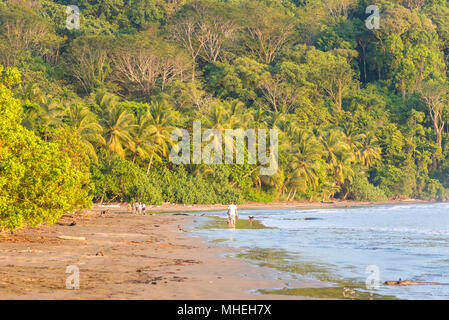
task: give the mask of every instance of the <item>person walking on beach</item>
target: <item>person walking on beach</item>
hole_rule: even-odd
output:
[[[145,203],[143,203],[142,206],[142,212],[145,216],[146,207]]]
[[[137,213],[140,214],[142,213],[142,203],[140,202],[138,202],[137,207]]]
[[[237,207],[234,202],[235,201],[231,201],[231,204],[229,205],[227,215],[228,213],[228,224],[230,228],[235,228],[236,219],[238,219],[238,216]]]

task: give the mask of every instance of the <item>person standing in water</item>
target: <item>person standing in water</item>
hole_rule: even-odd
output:
[[[231,204],[229,205],[227,215],[228,213],[228,224],[230,228],[235,228],[236,219],[238,219],[238,216],[237,207],[234,203],[234,201],[231,201]]]

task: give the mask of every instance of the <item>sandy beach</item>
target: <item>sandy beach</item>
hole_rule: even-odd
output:
[[[219,248],[208,243],[203,239],[191,237],[185,226],[193,224],[202,217],[168,214],[153,214],[141,215],[126,213],[127,206],[112,205],[108,207],[110,213],[100,214],[106,207],[96,206],[91,210],[82,214],[66,215],[55,225],[21,229],[14,234],[0,232],[0,299],[271,299],[302,298],[256,294],[252,290],[268,288],[297,287],[308,287],[321,286],[317,282],[305,280],[285,282],[277,279],[271,269],[253,266],[242,259],[223,257],[227,253],[232,253],[231,249]],[[80,274],[80,288],[72,290],[66,289],[66,280],[71,274],[66,272],[67,266],[77,266]],[[196,210],[218,210],[217,206],[194,206]],[[175,209],[171,206],[150,209],[156,211],[171,211]],[[178,226],[182,226],[185,231],[181,231]],[[80,239],[71,240],[72,236]],[[188,207],[181,210],[187,211]]]
[[[92,209],[82,213],[64,215],[56,225],[33,228],[26,227],[14,233],[0,232],[0,299],[308,299],[306,297],[263,295],[257,293],[256,289],[322,287],[323,283],[303,279],[291,281],[279,280],[272,269],[254,266],[242,259],[229,257],[233,249],[214,246],[205,240],[189,235],[190,228],[201,220],[207,211],[226,210],[226,205],[191,205],[165,204],[148,208],[146,216],[129,213],[127,204],[96,204]],[[314,207],[351,207],[371,204],[367,202],[337,201],[324,203],[295,202],[263,203],[248,203],[240,205],[239,209]],[[73,290],[66,289],[66,280],[71,274],[65,272],[68,266],[79,268],[80,288]],[[182,215],[182,212],[200,211],[198,215]],[[412,199],[393,202],[420,202]]]

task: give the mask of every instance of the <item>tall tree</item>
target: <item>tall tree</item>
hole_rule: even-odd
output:
[[[448,101],[448,88],[446,84],[440,83],[433,81],[429,81],[423,85],[421,92],[421,96],[427,107],[432,123],[436,137],[436,142],[441,153],[442,147],[442,134],[444,129],[445,123],[443,116],[444,109],[447,108]]]
[[[245,27],[246,32],[244,36],[244,43],[250,52],[261,61],[268,64],[272,63],[282,49],[292,40],[295,31],[294,27],[294,23],[281,9],[263,6],[260,2],[246,2],[243,6],[244,11]]]
[[[190,68],[188,63],[188,59],[183,52],[171,44],[161,39],[149,39],[143,35],[131,37],[125,37],[119,41],[117,46],[112,55],[113,71],[113,80],[122,87],[126,89],[127,93],[135,94],[135,93],[148,96],[157,88],[164,90],[167,85],[176,80],[183,81],[188,75]]]
[[[342,104],[343,98],[348,91],[354,84],[354,73],[346,57],[337,52],[323,52],[315,50],[310,50],[307,55],[308,80],[317,86],[318,90],[330,98],[333,103],[336,107],[338,111],[342,111]],[[350,54],[351,58],[357,54],[351,50]]]
[[[109,55],[111,42],[109,38],[104,36],[88,36],[78,38],[72,43],[66,54],[66,67],[72,77],[80,84],[82,89],[85,93],[89,93],[99,88],[104,88],[106,80],[111,71],[110,59]]]

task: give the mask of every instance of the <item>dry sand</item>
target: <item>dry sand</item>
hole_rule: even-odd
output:
[[[36,228],[25,228],[12,235],[5,232],[0,232],[0,299],[273,299],[300,298],[293,297],[254,294],[253,289],[274,288],[286,287],[285,280],[276,280],[274,270],[253,266],[242,259],[223,257],[224,253],[232,253],[231,249],[215,247],[203,239],[190,237],[188,232],[178,231],[178,225],[188,225],[201,218],[188,216],[167,214],[141,215],[126,213],[126,207],[109,207],[110,213],[101,215],[102,207],[97,207],[82,215],[66,215],[55,225]],[[66,268],[72,264],[80,269],[80,290],[70,290],[66,288]],[[313,281],[303,280],[288,281],[288,287],[312,287],[323,285]],[[187,205],[175,208],[166,205],[165,208],[155,207],[150,210],[159,211],[188,210]],[[195,210],[218,210],[224,207],[212,206],[196,206]],[[86,240],[70,240],[58,238],[61,236],[82,237]]]

